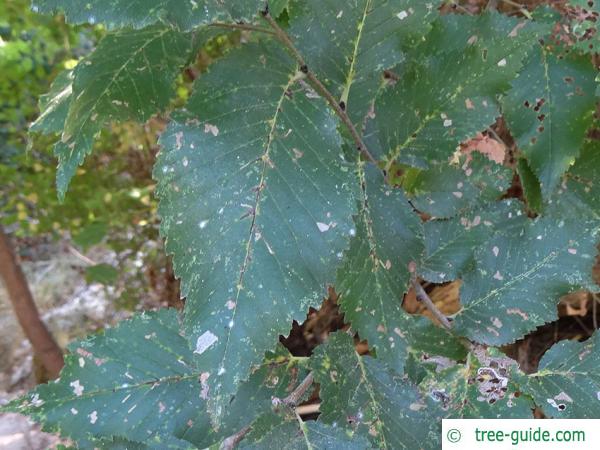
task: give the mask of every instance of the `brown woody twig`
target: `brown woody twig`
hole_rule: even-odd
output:
[[[306,377],[296,388],[295,390],[282,400],[283,403],[291,407],[295,408],[302,397],[313,383],[314,379],[312,372],[306,376]]]
[[[452,325],[449,319],[438,309],[414,275],[411,278],[411,282],[416,294],[418,300],[425,305],[425,306],[441,324],[445,328],[448,330],[452,330]]]
[[[230,450],[234,449],[241,440],[250,432],[251,428],[250,426],[246,426],[236,433],[223,440],[218,450]]]

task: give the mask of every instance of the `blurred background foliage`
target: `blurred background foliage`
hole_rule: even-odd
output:
[[[88,283],[96,282],[115,287],[115,301],[118,307],[128,309],[144,308],[161,304],[180,306],[178,285],[174,279],[169,259],[164,255],[158,233],[158,224],[151,172],[157,150],[157,137],[167,121],[165,117],[154,117],[145,124],[121,123],[103,131],[95,143],[95,150],[78,172],[63,203],[59,203],[55,187],[56,162],[51,150],[56,138],[28,133],[29,126],[39,114],[38,99],[49,90],[50,84],[62,70],[74,68],[79,60],[91,51],[106,32],[102,26],[67,26],[62,17],[38,15],[30,11],[29,0],[0,1],[0,159],[0,221],[19,242],[30,244],[18,246],[22,257],[35,259],[33,242],[40,239],[66,242],[72,252],[79,254],[86,263],[83,274]],[[216,58],[241,39],[239,34],[217,37],[201,50],[195,65],[187,69],[177,80],[177,96],[172,106],[180,106],[189,96],[192,81]],[[98,246],[103,249],[98,261],[85,255]]]

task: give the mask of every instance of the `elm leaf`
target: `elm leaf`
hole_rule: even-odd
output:
[[[361,165],[358,170],[359,183],[362,187],[362,198],[359,204],[359,212],[355,220],[357,233],[352,239],[349,250],[345,254],[344,263],[338,272],[336,288],[341,295],[339,303],[347,322],[351,323],[362,339],[367,339],[370,345],[376,348],[378,357],[401,373],[407,353],[407,338],[410,334],[410,327],[414,320],[400,306],[409,284],[409,264],[420,259],[423,252],[422,224],[401,190],[381,186],[381,174],[375,169]]]
[[[557,302],[562,295],[581,289],[595,289],[591,275],[596,253],[597,236],[600,228],[590,229],[574,218],[569,220],[550,216],[526,223],[520,232],[513,231],[498,233],[479,248],[475,255],[475,268],[463,277],[460,296],[462,308],[455,317],[455,331],[477,342],[491,345],[500,345],[512,342],[538,327],[557,318]]]
[[[415,50],[409,64],[400,67],[399,80],[387,89],[381,90],[375,105],[375,117],[380,145],[387,151],[388,169],[394,161],[418,167],[426,168],[432,165],[448,163],[459,144],[494,123],[499,113],[496,97],[509,88],[509,83],[521,68],[523,59],[531,49],[540,30],[535,24],[524,22],[495,13],[487,12],[475,18],[441,18],[438,22],[443,29],[448,21],[461,21],[460,36],[450,41],[445,36],[443,47],[436,33],[429,34]]]
[[[439,445],[437,427],[431,408],[410,381],[387,368],[383,363],[369,356],[361,356],[354,350],[352,337],[342,332],[338,332],[330,335],[328,342],[317,348],[311,359],[311,365],[316,381],[320,383],[321,415],[319,419],[326,423],[344,423],[350,419],[355,430],[360,434],[367,433],[373,447],[400,449],[434,448]]]
[[[536,51],[532,52],[522,71],[512,84],[512,88],[504,98],[502,102],[506,120],[518,146],[526,157],[532,170],[540,182],[543,197],[546,199],[552,194],[562,177],[579,154],[587,131],[592,122],[596,101],[594,96],[589,95],[596,87],[595,77],[597,73],[588,57],[573,55],[562,56],[553,54],[541,46],[537,46]]]
[[[156,313],[143,313],[99,335],[71,344],[60,379],[38,387],[22,399],[14,401],[9,407],[16,412],[27,414],[36,421],[43,422],[45,430],[59,432],[65,437],[78,440],[110,438],[116,436],[143,443],[169,436],[197,410],[205,406],[200,396],[199,371],[194,368],[193,355],[186,339],[179,334],[180,327],[177,313],[173,310],[162,310]]]
[[[277,341],[279,335],[287,333],[293,320],[301,321],[309,307],[320,305],[327,285],[334,283],[335,271],[350,238],[355,232],[351,217],[355,210],[355,190],[351,167],[343,158],[337,120],[322,98],[315,98],[313,90],[307,90],[297,66],[278,44],[266,42],[245,45],[214,64],[209,72],[198,79],[185,109],[173,115],[173,120],[160,139],[162,147],[154,172],[160,204],[161,228],[168,252],[173,253],[176,274],[182,279],[182,295],[186,297],[184,326],[194,345],[198,364],[210,372],[210,411],[217,425],[239,384]]]
[[[46,13],[52,13],[63,12],[68,23],[77,24],[88,23],[92,25],[97,24],[104,24],[109,30],[128,27],[132,27],[138,29],[161,22],[178,29],[188,31],[200,25],[221,21],[249,21],[264,7],[266,2],[262,0],[229,0],[225,2],[218,0],[193,0],[189,1],[171,0],[113,0],[108,3],[104,0],[86,0],[84,5],[81,0],[33,0],[32,8],[35,12]]]
[[[527,376],[524,386],[528,394],[532,395],[535,402],[549,418],[579,419],[596,418],[600,415],[600,373],[598,369],[600,361],[600,335],[597,331],[590,339],[584,342],[568,341],[561,341],[548,350],[540,362],[537,372]]]
[[[344,105],[352,121],[356,124],[361,123],[366,114],[383,79],[383,71],[393,67],[404,60],[403,48],[413,46],[425,36],[438,13],[432,4],[418,0],[360,0],[350,3],[341,3],[335,0],[291,1],[289,10],[291,18],[289,32],[299,50],[304,54],[308,65]]]

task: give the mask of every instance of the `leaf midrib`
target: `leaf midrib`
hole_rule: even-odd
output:
[[[236,288],[235,305],[232,312],[231,320],[235,322],[239,299],[243,288],[244,275],[248,267],[252,248],[253,237],[255,232],[256,222],[259,212],[259,208],[262,196],[262,192],[265,188],[264,184],[266,176],[270,151],[274,138],[278,118],[281,111],[283,102],[286,96],[286,92],[295,81],[294,77],[290,77],[288,81],[282,90],[282,93],[276,105],[272,121],[271,127],[268,134],[265,150],[262,155],[262,166],[261,173],[253,208],[254,212],[245,246],[245,257],[239,271]],[[231,335],[231,328],[227,328],[225,346],[223,352],[223,356],[219,365],[220,369],[224,367],[224,363],[227,357]]]

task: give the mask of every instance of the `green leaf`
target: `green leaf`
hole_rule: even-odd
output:
[[[110,450],[147,450],[152,447],[143,443],[132,441],[124,438],[114,437],[107,438],[92,440],[89,442],[78,442],[78,446],[73,448],[73,450],[78,448],[80,449],[91,448],[89,449],[100,448]]]
[[[84,6],[80,0],[33,0],[32,5],[33,12],[48,13],[54,13],[61,12],[65,14],[67,22],[75,24],[87,23],[92,24],[102,23],[109,29],[128,27],[141,28],[157,23],[162,22],[182,30],[190,30],[195,27],[217,21],[250,21],[264,6],[266,2],[262,0],[229,0],[225,2],[218,0],[193,0],[189,1],[171,0],[112,0],[108,3],[104,0],[87,0]]]
[[[425,254],[418,268],[419,275],[426,280],[436,283],[448,282],[460,278],[471,269],[474,264],[474,252],[497,232],[507,233],[516,228],[518,233],[527,217],[522,213],[522,203],[512,200],[493,203],[481,208],[466,212],[457,217],[446,220],[430,220],[424,224]]]
[[[355,208],[353,174],[343,159],[337,121],[322,99],[317,98],[298,81],[296,66],[278,44],[249,44],[229,53],[196,82],[194,94],[183,111],[174,115],[174,120],[160,139],[162,148],[154,171],[160,200],[159,212],[168,252],[173,253],[176,272],[182,280],[182,295],[186,297],[185,328],[197,346],[198,364],[210,372],[210,410],[217,422],[238,385],[276,342],[279,335],[287,333],[293,320],[302,321],[309,306],[320,305],[327,285],[333,283],[336,268],[351,235],[355,233],[352,218]]]
[[[73,71],[69,70],[65,70],[58,75],[52,84],[50,90],[47,94],[41,96],[39,102],[39,107],[41,114],[31,126],[30,130],[36,132],[41,132],[45,134],[57,133],[61,133],[63,129],[72,99],[72,93]]]
[[[350,118],[355,123],[361,122],[367,113],[377,91],[383,80],[383,70],[394,67],[405,58],[402,49],[419,41],[429,30],[429,24],[437,15],[435,8],[419,0],[361,0],[350,3],[341,3],[335,0],[310,0],[306,1],[292,1],[290,5],[290,32],[300,52],[306,56],[307,64],[346,107]]]
[[[306,370],[299,367],[298,360],[293,358],[285,348],[278,346],[276,353],[267,353],[264,362],[256,371],[252,373],[247,381],[241,384],[232,401],[227,407],[218,430],[212,430],[210,420],[204,409],[197,411],[191,420],[191,424],[180,437],[194,444],[195,448],[205,448],[216,444],[221,444],[224,439],[236,433],[245,427],[251,425],[253,432],[263,421],[272,424],[273,413],[272,408],[274,399],[285,398],[306,375]],[[204,387],[206,396],[210,395],[210,389],[205,383]]]
[[[114,284],[114,282],[118,279],[119,273],[117,269],[112,266],[108,264],[97,264],[93,266],[87,267],[85,271],[86,282],[89,283],[96,282],[108,285]]]
[[[395,161],[419,167],[445,163],[449,160],[460,142],[474,135],[494,122],[499,113],[495,97],[506,89],[521,67],[521,61],[533,44],[538,31],[536,27],[528,23],[520,30],[518,20],[495,13],[486,13],[478,17],[466,19],[454,46],[450,43],[450,51],[440,46],[435,33],[426,39],[415,51],[413,60],[401,67],[400,79],[392,86],[380,93],[375,105],[376,123],[381,147],[387,150],[388,166]],[[443,44],[454,42],[446,37]],[[442,25],[448,19],[440,18]]]
[[[455,317],[455,330],[474,341],[491,345],[500,345],[512,342],[545,323],[557,318],[557,302],[561,296],[579,289],[595,289],[591,274],[596,252],[598,229],[592,230],[576,218],[560,220],[551,216],[529,222],[519,233],[515,231],[498,233],[475,252],[475,268],[464,276],[461,288],[461,303],[463,307]]]
[[[273,17],[278,18],[283,12],[285,10],[289,8],[289,1],[291,0],[272,0],[268,2],[269,6],[269,12]]]
[[[86,441],[79,440],[76,447],[80,450],[86,449],[93,450],[101,449],[104,450],[159,450],[163,449],[168,450],[192,450],[197,449],[193,445],[186,441],[170,436],[161,435],[156,437],[152,440],[144,443],[132,441],[125,438],[116,437],[97,439]]]
[[[409,349],[410,354],[417,355],[422,359],[430,359],[434,357],[441,357],[451,359],[456,361],[465,359],[467,352],[464,344],[456,336],[445,329],[434,324],[429,318],[423,317],[413,316],[410,328],[406,330],[407,338],[410,345]]]
[[[59,432],[64,436],[77,440],[117,436],[140,442],[149,442],[169,436],[196,411],[203,407],[198,380],[200,372],[193,368],[193,356],[186,339],[179,334],[180,327],[177,313],[172,310],[161,310],[156,313],[143,313],[100,335],[72,344],[59,380],[38,387],[24,398],[11,403],[11,409],[30,416],[36,421],[44,423],[45,430]]]
[[[517,172],[519,176],[523,190],[523,194],[527,202],[529,209],[534,212],[541,212],[542,208],[542,195],[540,183],[536,176],[533,172],[525,158],[520,158],[517,162]]]
[[[323,424],[319,421],[309,421],[303,422],[294,418],[290,420],[281,420],[280,416],[275,416],[274,420],[282,422],[268,431],[256,442],[245,445],[245,441],[241,442],[240,449],[249,450],[267,449],[298,450],[304,449],[308,450],[325,449],[330,450],[343,449],[360,450],[369,448],[368,440],[363,436],[359,436],[341,427]]]
[[[554,214],[558,217],[579,217],[581,221],[590,221],[592,227],[597,229],[600,225],[600,172],[598,168],[600,164],[600,142],[593,140],[585,142],[581,155],[566,176],[563,184],[554,197],[553,206]]]
[[[528,376],[524,387],[547,417],[566,419],[588,419],[600,417],[600,372],[598,368],[600,364],[600,335],[597,331],[590,339],[584,342],[568,341],[563,341],[556,344],[543,356],[537,372]]]
[[[597,73],[588,57],[574,55],[558,56],[549,52],[541,46],[537,46],[536,52],[532,52],[528,61],[503,101],[503,108],[507,122],[518,146],[528,159],[530,167],[540,181],[543,196],[547,199],[558,185],[563,174],[579,155],[587,130],[592,123],[596,100],[593,93],[596,87],[595,78]]]
[[[103,240],[106,235],[108,231],[108,224],[104,222],[95,221],[85,226],[73,237],[73,241],[78,245],[86,249],[94,245],[99,244]]]
[[[378,356],[401,374],[406,357],[407,335],[412,319],[401,307],[402,298],[408,289],[409,277],[409,264],[420,259],[423,249],[421,221],[406,199],[401,190],[388,188],[383,185],[381,175],[377,169],[360,165],[358,171],[359,183],[363,188],[363,197],[359,205],[359,213],[356,219],[356,233],[345,256],[343,265],[338,272],[336,286],[341,295],[339,303],[346,319],[359,334],[362,339],[367,339],[370,345],[376,348]]]
[[[129,120],[145,121],[153,114],[165,108],[173,96],[175,78],[192,53],[193,39],[189,36],[158,25],[141,30],[127,30],[108,34],[98,45],[95,51],[77,65],[74,69],[69,108],[61,138],[54,150],[59,162],[57,180],[59,198],[63,198],[69,183],[77,168],[91,151],[94,139],[103,126],[113,121],[119,122]],[[64,110],[62,105],[60,112],[43,111],[42,119],[50,113],[52,118],[60,117]],[[58,92],[50,101],[46,101],[46,107],[52,107],[61,100]],[[36,128],[56,130],[58,126],[53,126],[43,123]],[[69,92],[67,87],[59,92]],[[60,88],[61,83],[52,90]]]
[[[428,406],[410,382],[389,369],[379,361],[368,356],[362,357],[354,350],[352,337],[342,332],[330,334],[328,343],[318,347],[310,360],[316,381],[320,383],[321,413],[319,419],[326,423],[344,423],[351,419],[354,429],[361,435],[368,434],[373,447],[401,449],[433,448],[438,440],[437,425]]]
[[[510,185],[513,171],[508,168],[489,160],[475,151],[469,161],[461,157],[461,165],[449,164],[443,164],[430,169],[421,171],[412,179],[409,186],[405,186],[412,194],[411,202],[418,210],[436,218],[451,217],[489,202],[499,199]]]
[[[437,406],[438,412],[443,418],[493,418],[512,419],[521,418],[533,418],[532,410],[534,405],[522,392],[519,387],[520,373],[516,362],[494,349],[488,351],[482,348],[476,348],[467,358],[466,364],[457,364],[447,367],[440,366],[430,373],[429,377],[420,383],[419,387],[432,403]]]

